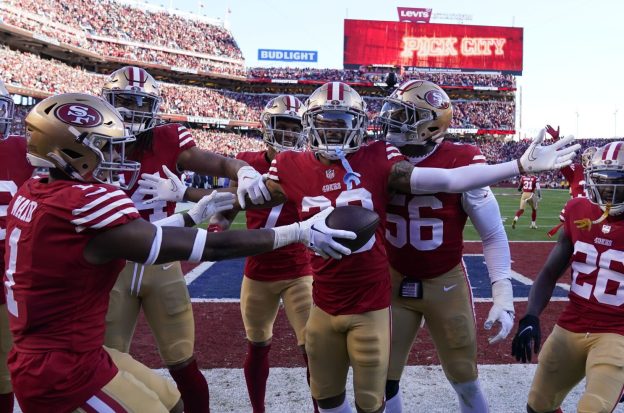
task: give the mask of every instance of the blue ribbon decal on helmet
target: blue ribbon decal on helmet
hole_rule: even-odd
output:
[[[343,166],[346,171],[343,181],[347,186],[347,190],[351,190],[354,184],[357,186],[361,182],[359,178],[361,175],[360,173],[354,172],[351,166],[346,158],[345,153],[340,149],[336,149],[336,153],[340,160]]]

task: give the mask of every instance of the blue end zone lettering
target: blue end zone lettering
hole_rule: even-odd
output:
[[[484,256],[479,254],[463,256],[472,290],[474,299],[491,299],[491,285],[488,271],[484,260]],[[531,286],[532,280],[512,271],[512,283],[514,298],[522,298],[527,299]],[[553,292],[553,297],[558,297],[562,298],[567,297],[568,291],[558,285]]]
[[[240,289],[242,281],[244,269],[244,259],[234,259],[217,262],[188,285],[188,288],[191,298],[208,299],[240,299]]]
[[[240,289],[244,267],[244,258],[229,260],[216,263],[206,270],[188,285],[191,298],[200,300],[225,299],[236,300],[240,299]],[[478,301],[486,301],[491,300],[491,286],[487,268],[485,264],[483,255],[477,254],[464,255],[464,260],[472,289],[474,299]],[[515,299],[527,300],[532,283],[530,279],[512,270],[512,283]],[[564,299],[569,292],[558,284],[553,293],[554,299]]]

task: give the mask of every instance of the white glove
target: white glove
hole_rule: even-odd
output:
[[[264,204],[265,200],[268,201],[272,198],[264,182],[263,176],[250,166],[243,166],[237,171],[238,183],[237,195],[239,204],[244,210],[245,206],[245,195],[248,194],[253,204]]]
[[[337,259],[341,259],[343,255],[347,255],[351,254],[351,250],[335,241],[333,238],[355,239],[357,237],[354,232],[334,229],[329,228],[325,223],[326,217],[333,211],[334,207],[328,207],[305,221],[299,223],[299,241],[316,253],[326,259],[330,257]]]
[[[574,140],[574,136],[569,135],[551,145],[543,146],[541,144],[547,131],[543,128],[534,139],[530,145],[521,157],[519,161],[525,173],[534,173],[549,170],[559,169],[571,164],[572,160],[575,156],[577,151],[581,148],[580,144],[576,144],[566,147],[564,147]]]
[[[221,192],[213,191],[210,195],[206,195],[189,210],[187,212],[196,225],[208,220],[217,213],[232,209],[235,201],[235,197],[234,194],[227,192]]]
[[[154,197],[144,202],[148,204],[158,201],[166,201],[179,202],[183,200],[184,194],[187,188],[177,176],[167,168],[167,166],[163,165],[163,170],[168,179],[161,178],[158,173],[152,174],[143,173],[141,176],[142,179],[138,181],[139,187],[137,191],[138,193],[146,195],[151,195]]]
[[[512,285],[510,279],[502,279],[492,283],[492,289],[493,305],[489,312],[488,317],[484,324],[485,330],[490,330],[495,322],[499,322],[501,327],[498,333],[494,336],[488,338],[489,344],[494,344],[505,339],[513,328],[514,322],[514,310]]]

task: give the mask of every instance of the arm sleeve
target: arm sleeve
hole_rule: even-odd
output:
[[[479,188],[492,184],[519,174],[517,162],[518,161],[514,160],[509,162],[492,165],[471,165],[463,167],[450,169],[414,167],[410,177],[410,186],[412,194],[434,193],[441,192],[460,193]]]
[[[510,252],[508,240],[503,226],[498,204],[493,194],[490,189],[486,187],[464,193],[462,199],[463,207],[473,223],[482,240],[484,256],[489,275],[492,283],[502,279],[507,279],[511,278],[510,257]]]

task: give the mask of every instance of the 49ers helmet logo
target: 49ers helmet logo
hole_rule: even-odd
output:
[[[424,100],[430,105],[438,109],[445,109],[449,107],[450,103],[446,97],[438,90],[431,90],[425,93]]]
[[[60,120],[65,123],[72,125],[84,127],[96,127],[102,124],[103,117],[99,111],[92,107],[84,104],[72,103],[68,103],[59,106],[55,111],[55,116]]]

